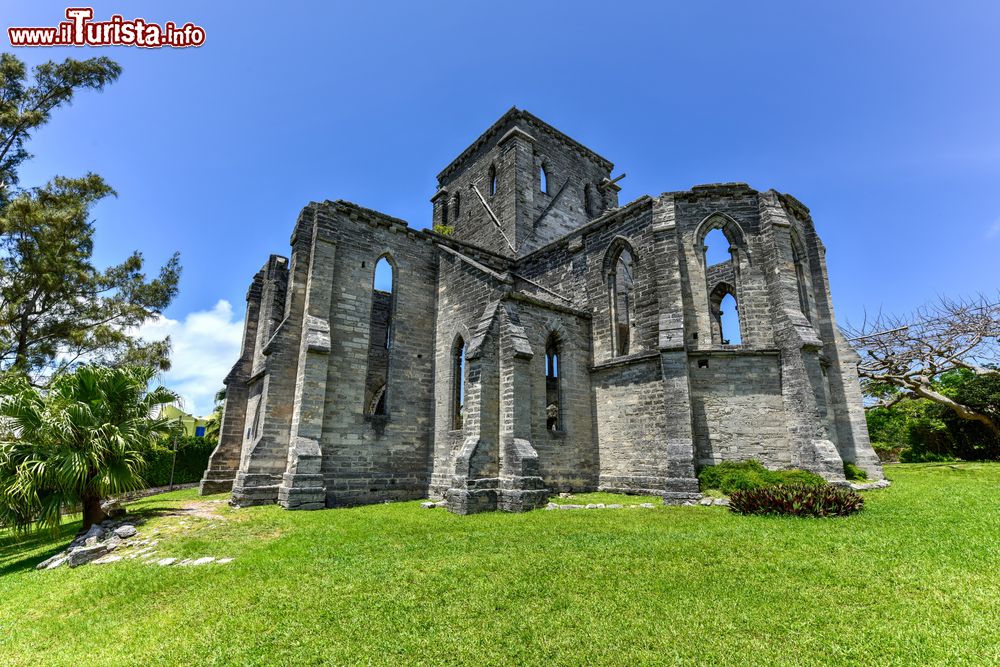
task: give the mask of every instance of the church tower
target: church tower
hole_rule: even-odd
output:
[[[446,167],[438,176],[438,189],[433,198],[433,223],[438,230],[447,229],[456,238],[510,257],[521,257],[559,238],[618,206],[618,186],[611,181],[612,163],[526,111],[512,108]]]

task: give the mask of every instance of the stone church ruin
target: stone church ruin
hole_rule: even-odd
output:
[[[552,492],[600,490],[661,495],[669,503],[698,497],[698,466],[754,458],[773,468],[802,468],[842,482],[844,462],[854,463],[875,479],[883,477],[866,430],[855,355],[836,327],[822,245],[807,208],[792,196],[739,183],[714,184],[639,198],[621,206],[612,163],[524,110],[511,109],[440,172],[433,204],[434,231],[411,228],[406,222],[344,201],[309,203],[294,224],[289,257],[271,255],[249,286],[242,352],[226,379],[227,397],[220,439],[201,484],[202,494],[231,490],[234,505],[277,503],[289,509],[310,509],[397,500],[446,498],[451,512],[524,511],[543,505]],[[717,238],[729,260],[707,262],[706,237]],[[390,280],[374,285],[377,266]]]

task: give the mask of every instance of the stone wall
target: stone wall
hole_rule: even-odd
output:
[[[689,369],[691,382],[692,413],[698,466],[713,465],[726,461],[741,461],[755,459],[771,468],[789,468],[792,462],[781,390],[780,360],[777,353],[725,352],[706,352],[690,354]]]

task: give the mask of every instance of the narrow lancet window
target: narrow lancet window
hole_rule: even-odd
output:
[[[497,190],[497,171],[495,165],[491,165],[489,171],[489,190],[490,196],[495,195]]]
[[[803,259],[798,251],[797,245],[793,240],[792,247],[792,251],[797,287],[800,309],[804,316],[811,321],[811,314],[806,269]]]
[[[546,169],[544,164],[540,166],[539,173],[539,191],[542,193],[548,193],[548,181]]]
[[[365,385],[365,414],[381,416],[388,415],[388,381],[390,353],[393,342],[394,291],[395,285],[394,268],[387,257],[381,257],[375,265],[373,280],[371,314],[369,321],[369,333],[368,366]]]
[[[546,429],[550,431],[563,431],[563,426],[561,408],[560,377],[561,372],[560,363],[561,363],[559,342],[553,333],[546,342],[546,384],[545,388],[546,402]]]
[[[458,336],[452,349],[452,428],[457,430],[463,428],[464,420],[465,388],[465,341]]]
[[[611,263],[611,267],[608,277],[613,352],[614,356],[629,355],[632,342],[632,335],[634,312],[634,260],[630,251],[626,248],[621,248],[615,261]]]

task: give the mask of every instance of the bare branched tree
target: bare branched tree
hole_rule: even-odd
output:
[[[867,314],[860,326],[844,325],[843,332],[861,357],[858,369],[866,395],[881,398],[875,405],[889,406],[905,398],[925,398],[950,408],[961,418],[982,423],[1000,436],[1000,426],[989,415],[958,402],[936,390],[933,382],[943,374],[956,369],[967,369],[979,374],[1000,372],[1000,298],[989,299],[981,295],[973,299],[954,300],[942,297],[935,303],[922,307],[911,315],[903,317],[879,313],[873,317]]]

